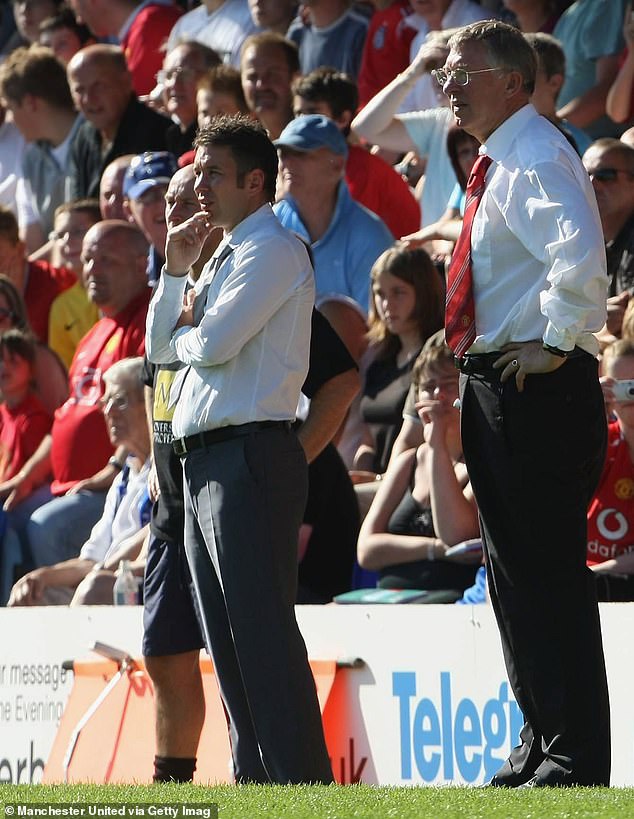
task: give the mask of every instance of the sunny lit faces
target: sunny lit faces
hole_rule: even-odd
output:
[[[195,120],[197,115],[196,98],[196,89],[198,80],[205,72],[205,68],[201,54],[189,46],[183,44],[176,47],[166,55],[163,65],[162,81],[163,85],[163,99],[167,112],[172,116],[176,116],[183,125],[187,126]]]
[[[165,195],[167,191],[167,184],[158,184],[146,190],[135,199],[126,199],[126,204],[135,222],[143,232],[147,239],[158,251],[162,255],[164,250],[167,232],[167,227],[165,219]]]
[[[415,318],[416,292],[413,285],[383,270],[378,274],[372,284],[372,290],[375,307],[379,319],[383,321],[391,333],[395,335],[399,335],[417,329],[417,322]]]
[[[320,114],[328,117],[334,119],[331,106],[325,101],[310,101],[296,94],[293,99],[293,114],[295,118],[301,115]]]
[[[100,401],[111,443],[115,446],[136,443],[145,421],[145,410],[143,398],[143,394],[137,385],[133,384],[130,379],[118,374],[109,380],[105,379],[105,389],[104,394]]]
[[[257,113],[275,112],[282,114],[291,111],[291,95],[290,86],[292,77],[286,57],[282,49],[273,45],[247,46],[242,58],[241,69],[243,90],[249,109]]]
[[[88,213],[78,211],[62,212],[56,216],[54,224],[54,238],[60,258],[60,264],[73,270],[77,275],[81,276],[82,266],[81,260],[82,244],[83,238],[90,227],[96,222]]]
[[[225,114],[230,115],[235,115],[243,112],[234,96],[225,92],[215,91],[205,88],[199,88],[196,96],[197,112],[197,120],[199,129],[204,127],[209,124],[214,117]]]
[[[494,71],[470,75],[468,85],[460,86],[451,78],[446,82],[443,89],[457,124],[482,142],[508,117],[507,97],[504,92],[507,73],[501,69]],[[448,71],[459,68],[472,72],[490,68],[484,46],[476,40],[460,44],[450,51],[444,69]]]
[[[126,226],[120,227],[102,222],[91,227],[84,238],[82,250],[83,279],[89,299],[107,315],[114,315],[125,307],[147,284],[147,245],[142,236],[135,236],[129,232]]]
[[[112,139],[116,133],[119,123],[130,100],[132,90],[130,74],[122,70],[110,60],[82,57],[85,50],[81,50],[70,62],[68,72],[69,83],[74,103],[78,110],[107,138]]]
[[[41,33],[39,37],[40,44],[50,48],[61,63],[67,65],[71,58],[79,51],[82,46],[80,39],[75,32],[68,28],[61,27]]]
[[[194,165],[195,177],[194,188],[202,210],[207,214],[211,223],[226,230],[231,230],[248,215],[250,202],[247,183],[249,174],[244,174],[239,180],[236,163],[228,146],[202,146],[197,148]]]
[[[418,384],[418,392],[419,400],[429,399],[440,400],[452,405],[458,394],[459,375],[455,367],[447,363],[436,363],[438,364],[428,366],[421,374]]]
[[[99,201],[100,210],[104,219],[127,219],[124,208],[123,182],[126,171],[129,166],[132,156],[124,156],[113,160],[105,169],[100,180]]]
[[[627,158],[619,151],[590,146],[583,155],[583,164],[591,178],[602,219],[609,217],[629,214],[634,206],[634,167],[628,165]]]
[[[195,177],[193,165],[188,165],[178,170],[171,178],[165,197],[165,215],[168,228],[172,228],[184,222],[200,210],[200,205],[194,190]]]
[[[298,151],[282,145],[278,151],[283,192],[298,197],[309,195],[312,198],[331,197],[335,196],[339,182],[342,177],[345,164],[345,158],[324,147],[309,151]]]
[[[603,375],[609,376],[617,381],[630,380],[634,380],[634,355],[628,354],[624,355],[618,355],[613,357],[609,355],[603,358],[601,370]],[[629,425],[634,425],[634,400],[622,402],[615,402],[611,407],[618,413],[619,417],[623,416],[623,419],[629,421]]]

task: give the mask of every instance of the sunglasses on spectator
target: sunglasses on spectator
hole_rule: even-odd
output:
[[[618,174],[623,173],[630,176],[634,175],[625,169],[621,169],[609,167],[604,167],[589,172],[590,179],[599,181],[600,182],[612,182],[616,181]]]
[[[448,81],[453,81],[459,86],[464,86],[468,85],[471,76],[477,74],[485,73],[493,71],[500,71],[500,67],[469,71],[465,69],[459,68],[450,70],[440,69],[431,70],[431,74],[440,86],[444,86]]]

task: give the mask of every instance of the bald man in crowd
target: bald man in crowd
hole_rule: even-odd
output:
[[[68,64],[67,73],[72,96],[76,107],[87,120],[80,128],[71,151],[69,170],[68,199],[98,197],[100,178],[105,168],[114,158],[127,154],[138,154],[148,150],[163,150],[167,148],[166,135],[170,120],[142,104],[133,92],[132,77],[128,69],[123,51],[118,46],[99,44],[84,48],[77,52]]]

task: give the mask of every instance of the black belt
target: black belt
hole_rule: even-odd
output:
[[[459,358],[454,356],[454,363],[456,367],[461,372],[468,375],[477,374],[493,374],[497,372],[502,372],[493,368],[493,364],[503,353],[497,350],[496,352],[468,355]]]
[[[216,443],[234,438],[246,436],[253,432],[264,429],[275,428],[290,430],[292,425],[292,421],[275,421],[274,420],[247,423],[239,425],[227,426],[190,435],[173,441],[174,452],[181,457],[197,449],[205,448]]]
[[[454,356],[454,365],[463,373],[469,375],[477,374],[492,377],[499,377],[504,368],[494,368],[493,365],[500,356],[504,354],[501,350],[492,352],[479,354],[469,354],[459,358]],[[567,359],[575,359],[589,354],[580,347],[576,347],[568,354]]]

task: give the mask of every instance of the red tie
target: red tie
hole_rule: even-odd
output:
[[[471,233],[473,220],[485,188],[485,175],[493,159],[486,155],[480,155],[473,165],[466,189],[466,202],[461,232],[453,252],[448,274],[446,300],[445,335],[448,346],[452,349],[456,357],[460,358],[473,342],[476,336],[471,257]]]

